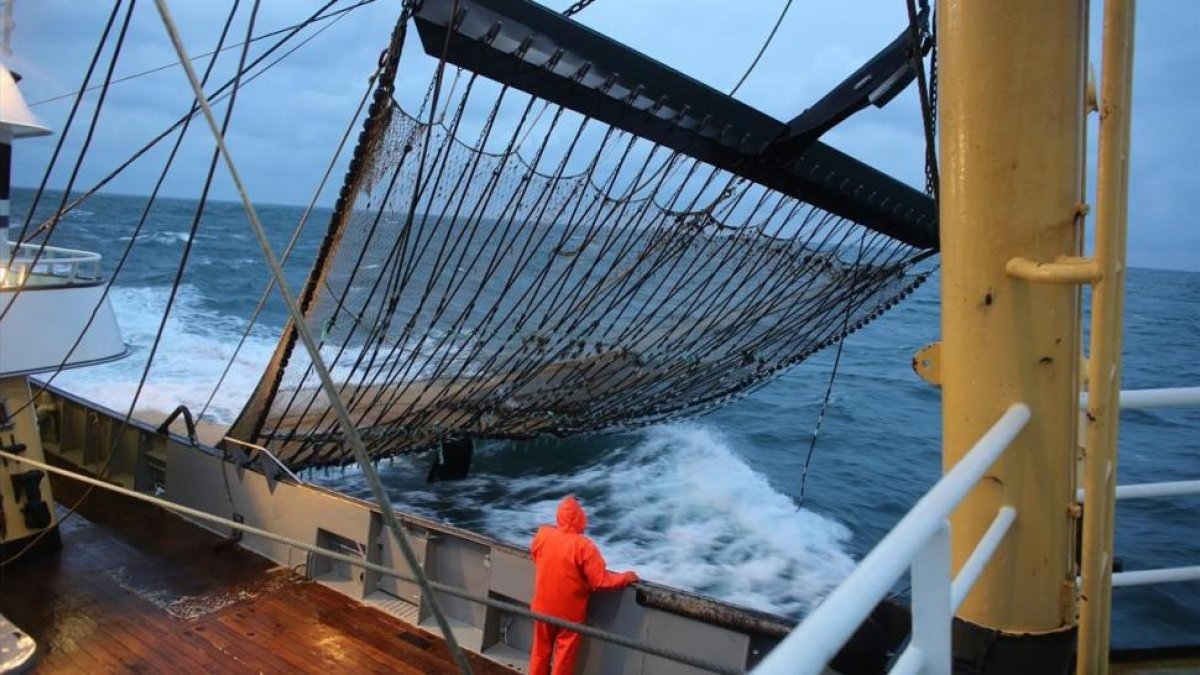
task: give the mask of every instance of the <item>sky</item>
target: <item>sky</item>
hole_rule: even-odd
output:
[[[352,116],[399,11],[400,0],[377,0],[333,21],[314,39],[240,93],[228,139],[237,164],[256,203],[307,204],[346,128],[359,128]],[[1156,0],[1138,5],[1128,261],[1133,266],[1200,271],[1200,8],[1195,0]],[[904,0],[794,0],[776,38],[737,97],[782,120],[798,114],[895,37],[908,21]],[[750,64],[786,0],[597,0],[576,19],[718,89],[729,90]],[[42,101],[77,90],[113,4],[99,0],[15,0],[8,65],[23,75],[22,91],[44,123],[58,130],[64,126],[72,100]],[[171,67],[112,86],[75,189],[87,188],[142,144],[173,123],[191,101],[183,69]],[[824,141],[916,187],[923,184],[923,134],[915,87],[911,87],[886,108],[865,110],[825,136]],[[177,61],[152,0],[138,0],[113,77],[117,78]],[[231,3],[223,0],[175,0],[170,3],[190,54],[212,50]],[[164,195],[196,198],[212,151],[212,140],[201,125],[190,132],[163,190]],[[37,186],[57,140],[52,137],[19,141],[14,153],[14,182],[21,186]],[[313,0],[263,0],[254,34],[292,25],[320,7]],[[106,190],[129,194],[147,194],[165,155],[157,150],[129,169]],[[406,51],[399,79],[400,93],[418,97],[429,72],[414,42]],[[1103,2],[1092,2],[1092,62],[1099,67],[1099,15]],[[343,156],[319,202],[332,203],[346,162]],[[65,157],[74,158],[85,137],[82,124],[66,139]],[[223,169],[213,188],[217,199],[237,198]],[[244,1],[228,42],[243,40],[249,0]],[[237,49],[223,53],[213,77],[228,77],[237,55]],[[50,176],[50,186],[63,188],[69,180],[69,163]],[[98,96],[94,91],[84,101],[80,120],[87,120]],[[557,11],[569,6],[569,0],[540,0]],[[1094,167],[1095,115],[1089,131]],[[262,41],[249,52],[252,59],[270,41]]]

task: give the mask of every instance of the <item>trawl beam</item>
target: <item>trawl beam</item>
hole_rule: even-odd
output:
[[[788,125],[646,56],[528,0],[424,0],[414,18],[426,52],[464,68],[611,125],[812,204],[916,247],[937,248],[937,221],[935,206],[928,196],[817,140],[795,158],[765,151],[772,143],[788,134]]]

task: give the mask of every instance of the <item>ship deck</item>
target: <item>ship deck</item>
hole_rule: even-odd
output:
[[[160,509],[98,491],[87,498],[79,512],[64,519],[60,527],[64,548],[50,557],[21,561],[0,570],[0,612],[39,642],[35,672],[326,672],[457,673],[445,643],[437,637],[307,579],[296,570],[281,567]],[[513,672],[471,654],[473,672],[485,674]],[[74,504],[80,492],[61,480],[54,485],[60,504]]]

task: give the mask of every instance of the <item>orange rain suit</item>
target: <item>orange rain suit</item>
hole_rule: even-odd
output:
[[[561,500],[557,513],[557,527],[541,526],[532,540],[531,550],[536,569],[534,594],[531,605],[532,611],[579,623],[586,620],[588,599],[592,591],[620,589],[638,580],[635,572],[613,573],[608,571],[603,557],[594,543],[583,534],[587,525],[587,518],[580,504],[570,495]],[[553,651],[554,675],[573,675],[581,639],[579,633],[536,621],[528,675],[548,675]]]

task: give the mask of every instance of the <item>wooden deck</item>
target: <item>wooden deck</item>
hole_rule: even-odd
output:
[[[75,672],[184,672],[251,673],[296,672],[457,673],[446,647],[439,638],[295,574],[154,507],[98,491],[89,497],[81,511],[62,524],[63,551],[49,558],[20,562],[0,571],[0,613],[38,640],[40,650],[34,673]],[[487,675],[512,672],[471,654],[473,672]],[[78,491],[59,481],[54,488],[61,503],[72,504]]]

